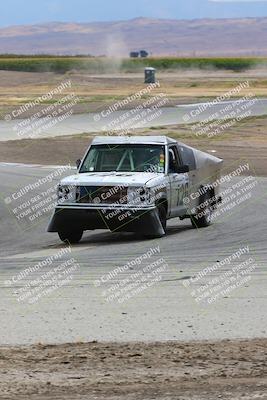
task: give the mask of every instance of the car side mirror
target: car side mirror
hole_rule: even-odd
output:
[[[188,173],[189,171],[189,165],[181,165],[183,166],[178,166],[177,169],[177,173]]]
[[[79,169],[81,162],[81,161],[79,158],[76,162],[76,166],[78,170]]]

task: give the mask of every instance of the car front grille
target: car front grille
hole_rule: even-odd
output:
[[[127,187],[111,186],[77,186],[76,203],[103,204],[115,204],[113,203],[122,204],[127,204]]]

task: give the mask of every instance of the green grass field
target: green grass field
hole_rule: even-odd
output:
[[[65,56],[27,56],[5,55],[0,55],[0,70],[38,72],[49,72],[64,73],[72,70],[85,71],[95,73],[101,73],[117,71],[126,72],[135,72],[142,71],[145,66],[154,67],[159,70],[201,69],[208,69],[227,70],[239,72],[247,70],[257,66],[262,66],[267,65],[267,58],[169,58],[163,58],[131,59],[116,59],[91,57],[77,56],[73,57]]]

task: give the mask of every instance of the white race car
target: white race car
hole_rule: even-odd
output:
[[[193,148],[164,136],[148,136],[114,137],[95,137],[83,159],[77,161],[78,173],[63,179],[58,186],[58,202],[48,228],[48,232],[58,232],[60,239],[65,242],[76,243],[80,241],[85,230],[108,229],[113,232],[123,231],[136,232],[148,237],[162,237],[166,232],[167,220],[175,217],[190,218],[194,227],[204,227],[210,225],[213,211],[220,199],[218,182],[222,166],[223,160]]]

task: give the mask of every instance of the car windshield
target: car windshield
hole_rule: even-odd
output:
[[[120,145],[92,145],[81,166],[80,173],[95,172],[111,172],[115,171],[120,172],[149,172],[164,173],[165,167],[165,151],[164,146],[158,145],[149,145],[124,144]]]

